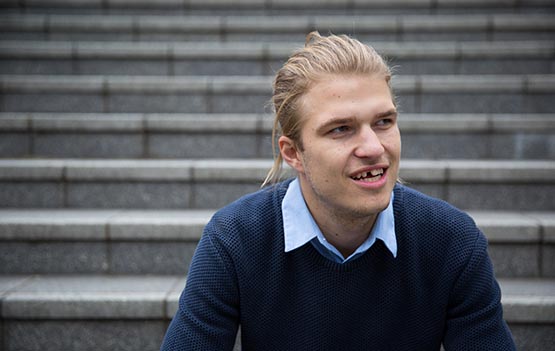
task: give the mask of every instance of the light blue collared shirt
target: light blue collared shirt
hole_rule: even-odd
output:
[[[298,248],[309,242],[325,257],[335,262],[341,263],[345,263],[354,259],[360,256],[368,250],[375,242],[378,239],[382,240],[395,258],[397,254],[397,244],[395,230],[393,208],[393,192],[387,208],[379,214],[368,238],[348,257],[344,258],[337,248],[336,248],[327,241],[316,223],[307,206],[304,200],[298,179],[294,179],[290,184],[282,202],[282,210],[284,230],[285,248],[285,252],[289,252]]]

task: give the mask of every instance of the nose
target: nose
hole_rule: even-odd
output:
[[[381,157],[385,151],[385,149],[379,137],[375,132],[370,126],[365,126],[360,129],[358,138],[357,139],[357,145],[355,149],[355,156],[361,158],[370,158],[372,159]]]

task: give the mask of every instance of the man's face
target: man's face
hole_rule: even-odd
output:
[[[398,176],[401,148],[400,134],[397,124],[397,114],[388,85],[384,79],[376,76],[331,75],[312,86],[302,99],[300,111],[303,121],[301,133],[302,149],[285,136],[280,139],[280,147],[285,160],[298,172],[302,191],[308,206],[314,216],[323,215],[335,215],[347,220],[374,216],[388,206],[391,194]],[[288,149],[288,139],[293,146]]]

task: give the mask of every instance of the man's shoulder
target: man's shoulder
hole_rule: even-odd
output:
[[[404,185],[397,185],[395,189],[395,199],[394,204],[395,220],[406,228],[410,228],[410,232],[420,237],[424,236],[438,242],[455,241],[461,244],[465,243],[469,245],[476,241],[481,234],[474,221],[467,213],[443,200],[426,195],[416,190]]]
[[[474,221],[468,214],[445,201],[428,196],[406,186],[396,187],[395,200],[396,202],[400,193],[395,219],[396,229],[400,246],[400,252],[404,250],[411,255],[415,255],[430,263],[428,267],[449,267],[451,272],[459,272],[474,254],[483,255],[487,250],[487,240]]]
[[[223,257],[228,257],[243,270],[247,271],[256,268],[272,257],[283,250],[283,224],[281,212],[281,202],[287,189],[288,183],[279,183],[259,190],[253,193],[246,195],[217,211],[205,227],[203,234],[220,253]]]

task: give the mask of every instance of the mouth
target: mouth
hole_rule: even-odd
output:
[[[361,172],[350,177],[354,180],[367,183],[371,183],[379,181],[384,175],[386,171],[384,168],[378,168],[376,169],[369,170],[367,171]]]

